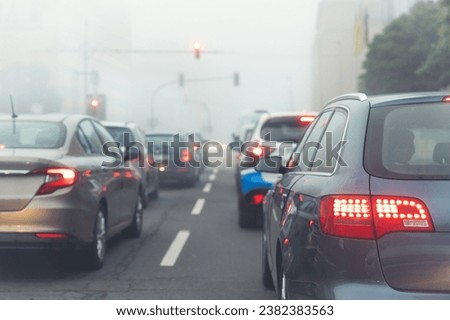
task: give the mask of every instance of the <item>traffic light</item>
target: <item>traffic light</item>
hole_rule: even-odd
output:
[[[196,59],[199,59],[200,58],[201,48],[201,44],[197,41],[193,43],[194,54],[195,54]]]
[[[94,110],[98,109],[101,105],[101,104],[100,100],[96,97],[92,98],[89,102],[89,105],[90,109]]]
[[[87,103],[87,114],[92,116],[100,120],[105,120],[106,118],[106,103],[105,95],[101,94],[97,94],[99,95],[87,95],[86,99]]]

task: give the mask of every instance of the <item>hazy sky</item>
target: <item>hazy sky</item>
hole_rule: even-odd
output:
[[[310,108],[310,83],[312,44],[315,31],[316,12],[319,0],[76,0],[0,0],[0,33],[2,37],[0,62],[3,80],[0,88],[1,102],[7,103],[9,93],[14,93],[19,110],[21,104],[33,104],[34,95],[52,96],[51,104],[60,99],[63,111],[85,112],[83,81],[83,50],[87,41],[89,49],[140,49],[177,51],[173,53],[121,54],[89,54],[89,72],[96,71],[100,77],[96,88],[91,77],[88,82],[88,91],[106,94],[109,120],[125,120],[136,121],[148,129],[152,100],[158,124],[155,130],[171,131],[180,129],[205,131],[209,121],[213,128],[211,138],[229,139],[240,115],[255,109],[265,109],[271,111],[306,110]],[[200,59],[195,59],[190,47],[194,41],[200,41],[204,51]],[[239,73],[240,83],[238,87],[233,86],[233,73]],[[186,80],[182,88],[176,82],[181,73]],[[195,82],[190,80],[221,77],[225,79]],[[175,83],[160,89],[163,84],[171,81]],[[40,72],[35,77],[33,69]],[[22,71],[14,73],[19,66]],[[11,84],[11,74],[15,82]]]
[[[206,104],[212,114],[213,136],[228,137],[229,132],[235,129],[236,120],[239,115],[255,109],[266,109],[271,111],[298,110],[308,110],[309,101],[312,43],[315,30],[316,9],[318,1],[310,0],[188,0],[164,0],[160,1],[138,1],[133,15],[133,46],[166,49],[189,49],[190,44],[195,41],[199,41],[206,52],[197,61],[193,54],[183,55],[172,54],[134,57],[135,64],[145,64],[150,74],[140,77],[149,79],[142,82],[142,92],[149,87],[150,93],[162,83],[176,79],[181,72],[187,80],[183,88],[176,86],[163,88],[155,98],[155,115],[159,120],[159,129],[168,128],[161,123],[170,123],[170,128],[189,128],[189,120],[201,126],[207,121],[199,114]],[[222,76],[231,78],[226,80],[198,82],[189,82],[189,79],[213,78]],[[240,73],[240,87],[234,87],[231,79],[234,72]],[[175,124],[170,122],[174,114],[180,114]],[[164,112],[159,108],[166,108],[170,113]],[[207,50],[219,52],[207,54]]]

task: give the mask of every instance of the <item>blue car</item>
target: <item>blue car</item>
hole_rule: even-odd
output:
[[[315,113],[281,113],[277,114],[263,114],[257,123],[250,141],[245,141],[241,149],[239,166],[238,195],[239,226],[243,228],[251,228],[262,224],[262,205],[264,197],[267,192],[277,180],[281,178],[281,174],[263,173],[255,171],[255,166],[259,159],[271,155],[277,155],[287,160],[295,147],[302,137],[308,126],[315,118]]]

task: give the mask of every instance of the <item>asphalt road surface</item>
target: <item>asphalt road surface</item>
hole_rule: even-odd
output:
[[[144,230],[141,239],[128,239],[121,235],[108,242],[108,249],[105,263],[102,269],[94,272],[83,270],[76,259],[67,259],[59,255],[34,252],[0,251],[0,299],[185,299],[219,300],[224,299],[276,299],[275,293],[264,288],[261,282],[261,229],[245,230],[239,228],[237,218],[237,202],[232,169],[221,168],[220,170],[207,169],[202,175],[201,180],[195,187],[183,188],[172,185],[164,186],[160,192],[160,198],[150,203],[144,214]]]

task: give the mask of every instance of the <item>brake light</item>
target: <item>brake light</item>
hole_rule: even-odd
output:
[[[65,234],[59,233],[37,233],[34,235],[38,238],[45,239],[62,239],[67,238],[69,237]]]
[[[304,124],[311,123],[313,120],[314,122],[315,116],[300,116],[298,119],[298,120],[300,124]]]
[[[266,157],[271,153],[274,149],[268,146],[263,146],[265,145],[257,144],[259,145],[255,146],[248,147],[247,151],[249,156],[253,158],[258,159]]]
[[[79,178],[79,174],[77,170],[70,168],[43,168],[31,171],[32,174],[44,174],[45,178],[44,182],[39,189],[35,195],[41,195],[53,193],[56,190],[62,188],[69,187],[75,184]]]
[[[320,223],[322,231],[326,234],[334,236],[364,239],[374,239],[374,229],[372,216],[370,210],[370,196],[327,196],[322,199],[320,205]]]
[[[262,204],[263,201],[265,197],[265,194],[255,194],[254,196],[253,194],[250,204],[254,205],[258,205]]]
[[[375,225],[378,238],[386,234],[395,231],[409,231],[416,232],[427,231],[429,232],[434,230],[430,214],[425,204],[421,200],[407,197],[392,197],[376,196],[372,198],[372,205],[375,210]]]
[[[329,196],[323,197],[320,203],[320,209],[319,218],[322,231],[326,234],[339,237],[363,239],[377,239],[388,233],[397,232],[430,232],[434,230],[430,214],[424,203],[418,199],[407,197],[378,196],[352,195],[346,195],[344,196]]]
[[[188,149],[183,149],[181,152],[181,156],[180,158],[181,162],[189,162],[191,159],[191,154]]]
[[[444,102],[450,102],[450,96],[446,96],[441,100]]]

